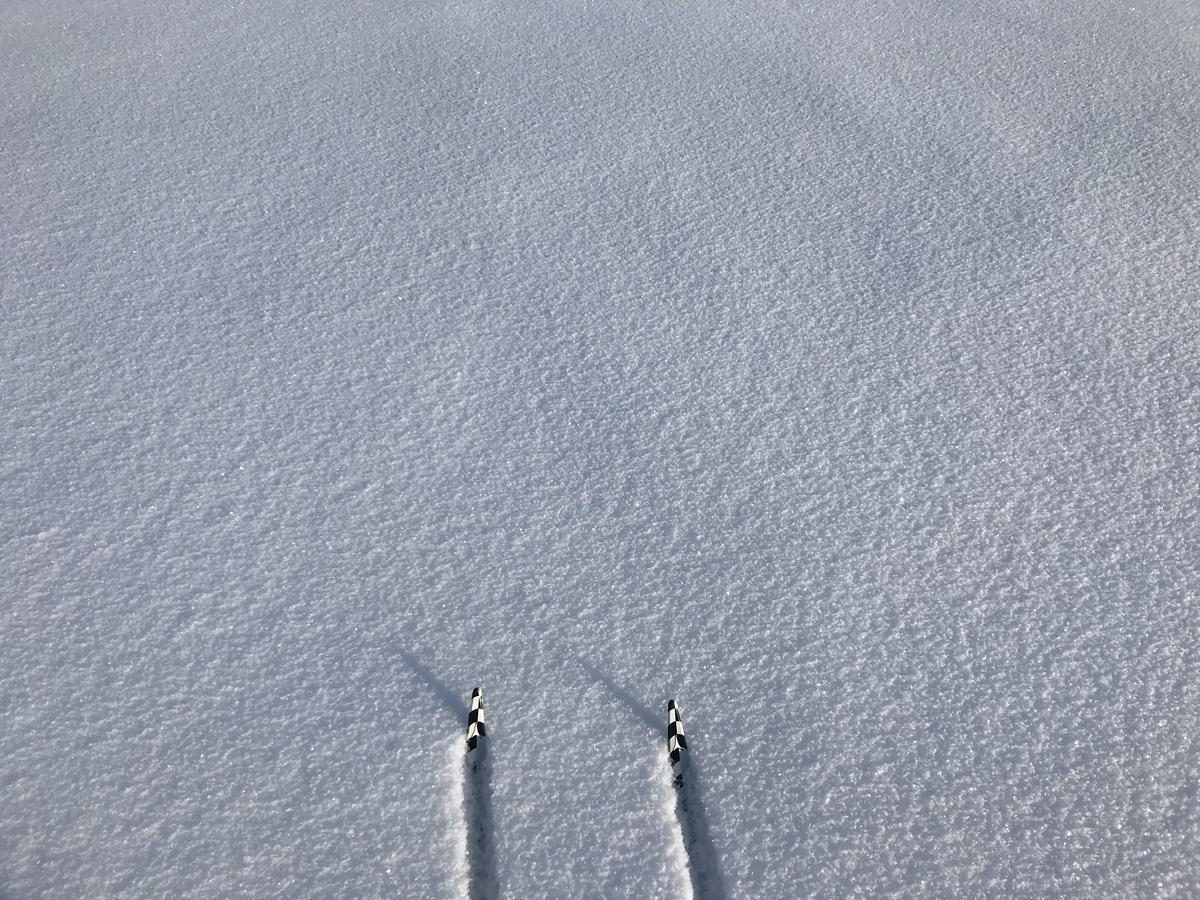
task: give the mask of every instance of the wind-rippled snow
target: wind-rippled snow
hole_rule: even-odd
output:
[[[947,3],[569,2],[132,3],[12,2],[0,13],[0,897],[459,896],[467,889],[452,752],[473,685],[488,695],[497,886],[508,897],[686,896],[690,889],[664,791],[666,698],[679,697],[704,785],[704,818],[730,896],[1194,896],[1200,892],[1200,342],[1200,8],[1188,2]]]

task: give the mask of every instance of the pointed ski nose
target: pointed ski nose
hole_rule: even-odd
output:
[[[684,774],[688,767],[688,747],[679,706],[675,700],[671,699],[668,703],[667,743],[673,778],[676,785],[680,785]]]

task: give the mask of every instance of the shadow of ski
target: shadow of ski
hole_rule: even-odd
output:
[[[603,671],[586,661],[580,660],[579,664],[592,678],[598,682],[616,699],[626,706],[633,716],[648,728],[650,732],[656,735],[662,731],[662,718]]]
[[[399,657],[418,681],[440,701],[444,708],[451,712],[456,720],[460,721],[466,717],[468,710],[467,706],[457,694],[427,666],[411,653],[405,650],[400,650]]]

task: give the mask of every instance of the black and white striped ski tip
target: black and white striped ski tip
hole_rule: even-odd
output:
[[[467,722],[467,754],[482,748],[487,737],[483,699],[481,689],[477,686],[472,692]]]
[[[679,706],[675,700],[671,698],[668,702],[667,711],[667,737],[668,751],[674,783],[678,786],[682,784],[683,776],[689,765],[688,747],[681,712]]]

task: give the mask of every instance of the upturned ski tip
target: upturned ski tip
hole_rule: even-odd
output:
[[[467,752],[470,753],[481,748],[487,735],[482,690],[477,686],[472,692],[467,722]]]
[[[688,747],[680,708],[676,700],[672,699],[668,701],[667,712],[667,738],[668,750],[674,785],[680,786],[689,764]]]

